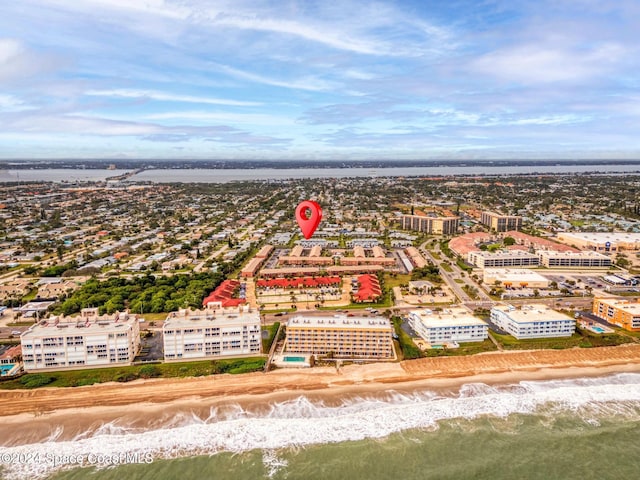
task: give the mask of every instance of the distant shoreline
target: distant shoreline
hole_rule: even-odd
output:
[[[556,160],[552,159],[490,160],[331,160],[171,160],[137,159],[128,160],[118,159],[57,160],[17,159],[0,161],[0,170],[84,169],[91,170],[103,170],[112,166],[119,170],[152,169],[220,169],[224,170],[243,169],[323,169],[330,168],[349,169],[354,168],[385,169],[417,167],[422,168],[445,167],[507,167],[530,166],[538,167],[553,166],[587,166],[640,165],[640,159],[609,159],[605,160],[585,159],[566,159]]]

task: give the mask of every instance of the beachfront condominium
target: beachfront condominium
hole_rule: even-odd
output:
[[[617,298],[594,298],[592,313],[596,316],[610,323],[618,326],[630,331],[640,331],[640,301],[637,300],[633,301]]]
[[[456,233],[459,225],[459,216],[444,217],[419,215],[402,215],[401,220],[402,228],[405,229],[418,231],[430,234],[434,234],[451,235]]]
[[[522,217],[514,215],[504,215],[488,211],[486,211],[481,213],[481,223],[487,226],[492,230],[496,232],[505,232],[515,230],[520,230],[522,227]]]
[[[164,357],[166,361],[257,355],[261,354],[261,340],[260,317],[259,312],[245,305],[229,308],[223,308],[220,302],[209,302],[204,310],[182,310],[170,313],[164,323],[163,328]]]
[[[340,316],[309,316],[299,315],[292,318],[287,322],[285,351],[289,353],[308,354],[323,356],[331,355],[337,358],[345,358],[379,360],[391,360],[396,358],[393,346],[393,328],[389,320],[383,317],[370,317],[358,316],[354,317]]]
[[[473,342],[482,341],[488,338],[488,324],[471,314],[467,309],[461,308],[451,308],[438,311],[433,311],[429,309],[423,309],[410,311],[408,315],[409,324],[413,330],[431,346],[450,343],[465,342]]]
[[[118,312],[113,315],[99,315],[98,308],[87,308],[82,310],[79,317],[51,317],[32,326],[21,335],[21,341],[25,371],[32,372],[51,370],[105,367],[131,364],[139,350],[140,346],[139,320],[137,316]]]
[[[556,311],[543,304],[528,304],[517,308],[511,305],[498,305],[491,308],[490,319],[496,326],[518,339],[556,337],[570,337],[575,331],[575,320],[567,315]]]

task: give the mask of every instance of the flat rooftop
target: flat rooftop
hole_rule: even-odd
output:
[[[202,310],[184,310],[169,313],[163,325],[163,330],[170,328],[178,328],[198,326],[220,326],[249,324],[253,324],[261,321],[258,310],[238,309],[220,309],[216,310],[210,309]]]
[[[492,268],[484,269],[484,277],[494,277],[500,279],[516,282],[522,281],[527,282],[537,281],[540,282],[548,281],[548,279],[542,275],[534,271],[525,269]]]
[[[530,323],[536,321],[546,321],[569,320],[573,320],[570,316],[552,309],[543,304],[531,304],[527,305],[522,305],[519,309],[511,305],[497,305],[492,308],[506,313],[515,323]]]
[[[80,317],[76,317],[66,318],[59,322],[53,318],[39,322],[31,327],[20,336],[24,339],[33,336],[54,336],[74,334],[78,335],[97,334],[105,331],[128,330],[125,327],[133,325],[139,321],[137,316],[133,315],[120,314],[119,319],[93,318],[89,319]]]
[[[640,315],[640,302],[632,302],[627,300],[623,300],[615,298],[599,298],[595,299],[603,304],[617,308],[633,315]]]
[[[521,258],[538,258],[538,255],[531,253],[527,251],[519,250],[506,250],[502,249],[494,252],[484,251],[479,250],[473,252],[476,256],[489,259],[494,258],[512,258],[516,257]]]
[[[545,251],[540,251],[538,252],[540,256],[553,258],[557,257],[562,258],[590,258],[605,259],[609,259],[609,257],[600,253],[590,250],[585,250],[587,251],[573,252]]]
[[[298,315],[288,320],[287,327],[308,328],[348,329],[349,330],[358,329],[369,330],[373,329],[378,330],[392,330],[391,324],[389,320],[383,317],[347,317],[346,315],[324,316],[304,316]]]
[[[451,308],[436,312],[429,309],[413,310],[408,313],[419,318],[423,325],[428,328],[435,328],[445,326],[487,326],[486,322],[474,316],[467,310],[463,308]]]
[[[640,242],[640,233],[616,232],[563,232],[558,234],[559,237],[576,238],[584,241],[588,241],[596,243],[617,242],[629,242],[633,243]]]

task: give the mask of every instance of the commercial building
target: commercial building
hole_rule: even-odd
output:
[[[596,316],[610,323],[618,326],[630,331],[640,331],[640,301],[632,301],[616,298],[594,298],[592,313]]]
[[[28,372],[51,370],[91,368],[131,364],[139,350],[140,346],[139,320],[137,316],[124,313],[100,316],[97,308],[87,308],[82,310],[79,317],[52,317],[35,324],[21,335],[24,369]]]
[[[555,267],[570,268],[607,268],[612,265],[612,261],[610,257],[593,251],[573,252],[541,251],[539,253],[541,265],[551,268]]]
[[[558,240],[569,245],[575,245],[577,248],[599,252],[636,251],[640,250],[640,233],[610,232],[596,232],[592,233],[582,232],[563,232],[558,234]]]
[[[383,317],[351,317],[339,316],[295,316],[288,321],[285,351],[289,353],[308,354],[323,356],[330,354],[338,358],[347,358],[381,360],[392,360],[396,358],[393,346],[393,328],[389,320]]]
[[[490,318],[495,325],[518,339],[556,337],[568,337],[574,334],[575,328],[575,320],[567,315],[556,311],[542,304],[532,304],[528,305],[524,305],[519,308],[509,305],[500,305],[494,306],[491,310]]]
[[[413,230],[433,234],[451,235],[456,233],[459,225],[459,217],[455,216],[451,217],[443,217],[415,215],[402,215],[401,220],[401,224],[403,229]]]
[[[164,357],[166,361],[257,355],[261,354],[261,341],[260,318],[258,311],[252,311],[248,306],[240,306],[233,308],[222,308],[220,303],[210,302],[204,310],[182,310],[170,313],[164,323],[163,328]]]
[[[488,338],[488,324],[474,316],[467,310],[463,308],[451,308],[437,312],[427,309],[410,311],[408,317],[410,325],[416,333],[432,346],[455,342],[471,342],[482,341]]]
[[[504,215],[492,212],[486,211],[481,213],[481,223],[487,226],[492,230],[499,232],[506,232],[512,230],[520,230],[522,227],[522,217],[514,215]]]
[[[510,267],[534,267],[540,265],[540,259],[539,255],[520,250],[501,250],[496,252],[480,251],[468,252],[467,261],[479,268]]]
[[[483,282],[487,285],[494,285],[497,281],[502,286],[506,288],[541,288],[545,289],[549,287],[550,281],[543,276],[533,271],[525,269],[485,269],[483,272]]]

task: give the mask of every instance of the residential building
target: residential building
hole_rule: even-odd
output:
[[[449,217],[425,216],[421,215],[402,215],[401,220],[401,224],[403,229],[413,230],[433,234],[451,235],[456,233],[459,225],[459,217],[455,216]]]
[[[481,213],[481,223],[487,226],[492,230],[499,232],[506,232],[512,230],[520,230],[522,227],[522,217],[515,215],[505,215],[487,211]]]
[[[451,308],[436,312],[428,309],[410,311],[408,315],[409,323],[415,332],[428,343],[432,346],[446,344],[444,343],[471,342],[483,341],[488,338],[488,324],[480,319],[474,316],[466,308]]]
[[[520,250],[501,250],[496,252],[480,251],[475,251],[469,252],[467,258],[468,262],[480,268],[511,267],[534,267],[539,265],[540,261],[539,255]]]
[[[596,316],[610,323],[618,326],[630,331],[640,331],[640,301],[636,300],[634,301],[617,298],[595,298],[593,304],[592,313]]]
[[[540,251],[539,253],[541,265],[550,268],[556,267],[567,268],[607,268],[612,265],[612,261],[610,257],[593,251],[575,252]]]
[[[170,313],[164,323],[163,330],[164,357],[167,361],[257,355],[261,354],[261,341],[260,318],[259,312],[242,305],[230,308],[223,308],[221,302],[208,302],[204,310],[182,310]]]
[[[139,351],[140,345],[139,318],[135,315],[118,312],[113,315],[98,315],[98,308],[84,308],[79,317],[52,317],[35,324],[21,335],[24,369],[28,372],[51,370],[92,368],[131,364]]]
[[[528,305],[522,305],[520,309],[510,305],[497,305],[492,308],[490,316],[491,320],[495,325],[508,333],[518,339],[556,337],[568,337],[574,334],[575,328],[575,320],[567,315],[556,311],[543,304],[530,304]]]
[[[303,316],[299,315],[290,319],[287,323],[287,331],[285,351],[289,353],[309,354],[323,356],[330,354],[338,358],[347,358],[381,360],[392,360],[396,358],[393,346],[393,328],[389,320],[383,317],[316,316]]]

